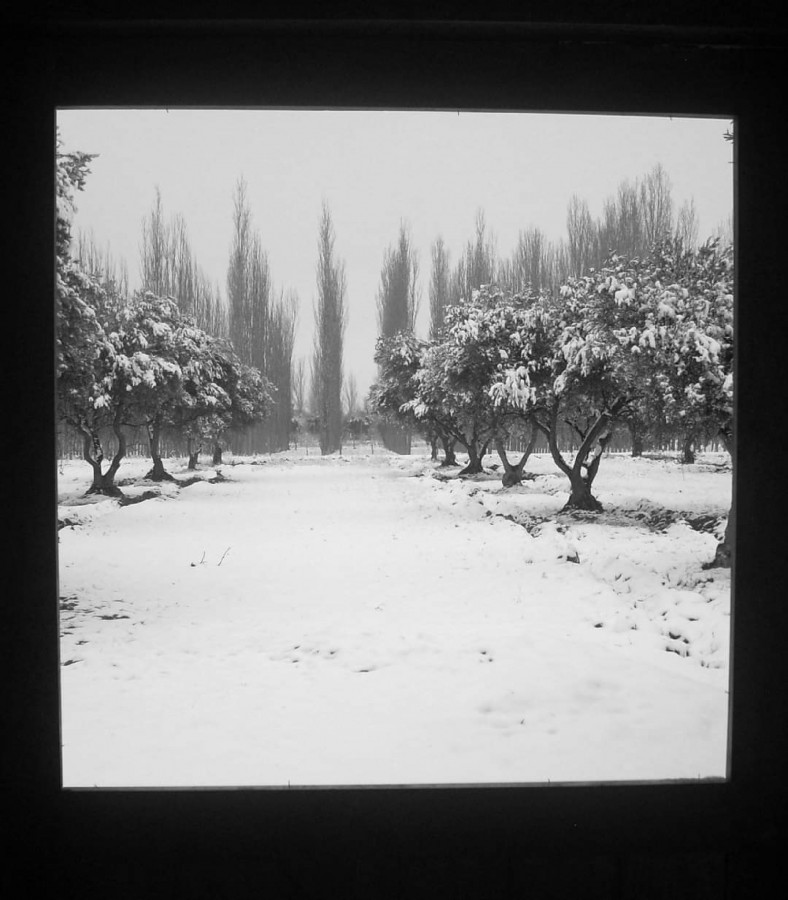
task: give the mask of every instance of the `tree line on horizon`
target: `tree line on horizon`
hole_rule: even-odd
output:
[[[301,429],[316,434],[323,454],[341,450],[343,438],[372,429],[390,451],[410,453],[412,429],[390,412],[374,406],[372,394],[360,398],[354,374],[344,371],[344,340],[347,324],[347,272],[336,252],[336,237],[329,207],[324,201],[318,225],[317,297],[315,304],[312,359],[293,359],[299,299],[293,290],[275,289],[266,251],[254,226],[244,178],[238,178],[232,198],[232,233],[224,292],[204,274],[191,247],[186,222],[180,214],[166,218],[159,189],[140,232],[140,293],[173,300],[179,312],[213,337],[227,341],[241,363],[257,370],[270,388],[265,415],[252,422],[235,422],[223,437],[236,453],[253,453],[286,450]],[[440,235],[432,242],[429,287],[429,339],[435,340],[443,328],[447,312],[488,284],[512,293],[533,290],[557,294],[567,279],[598,268],[613,251],[633,259],[670,233],[688,248],[697,242],[698,223],[693,201],[685,202],[675,216],[669,177],[659,163],[641,181],[623,181],[605,202],[600,217],[592,219],[587,203],[574,194],[567,207],[567,238],[551,242],[537,226],[521,230],[511,255],[499,258],[482,209],[477,210],[474,233],[452,266],[451,253]],[[420,300],[420,264],[407,221],[401,220],[396,240],[384,250],[376,299],[379,337],[389,338],[400,332],[415,332]],[[129,281],[125,261],[116,264],[109,251],[98,252],[94,239],[79,235],[69,250],[83,268],[117,296],[129,296]],[[163,431],[192,458],[203,448],[221,457],[221,445],[187,433],[169,421]],[[641,447],[643,435],[632,433],[634,447]],[[718,230],[724,243],[731,241],[723,225]],[[445,443],[444,454],[452,459],[454,449]]]
[[[568,203],[566,220],[567,238],[551,242],[537,226],[521,230],[515,248],[508,258],[499,258],[482,209],[477,210],[474,233],[454,263],[440,234],[431,245],[431,274],[429,284],[429,341],[437,342],[444,332],[447,312],[470,301],[474,294],[487,287],[512,295],[535,291],[557,298],[569,280],[598,271],[615,255],[633,260],[646,258],[657,245],[671,242],[688,252],[697,249],[699,226],[694,200],[685,201],[676,212],[670,179],[661,164],[656,164],[642,179],[621,181],[616,192],[605,199],[601,214],[593,219],[586,201],[574,194]],[[387,340],[399,333],[415,334],[415,319],[419,296],[415,286],[419,263],[412,246],[408,226],[403,221],[397,241],[385,253],[378,299],[379,339]],[[633,454],[640,455],[647,446],[660,447],[668,440],[680,442],[684,461],[692,461],[697,441],[705,435],[696,430],[644,429],[631,418],[629,432]],[[406,425],[394,410],[380,406],[374,384],[370,397],[386,446],[397,452],[409,453],[412,424]],[[733,247],[732,223],[730,218],[711,235],[723,248]],[[569,423],[563,422],[558,433],[563,445],[581,445],[581,437]],[[436,441],[443,441],[444,458],[453,464],[456,441],[432,434],[432,456],[436,458]]]

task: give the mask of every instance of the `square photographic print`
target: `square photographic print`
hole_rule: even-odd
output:
[[[734,400],[733,122],[719,118],[464,111],[113,108],[57,110],[55,261],[59,600],[62,771],[65,788],[440,786],[723,780],[728,775]]]

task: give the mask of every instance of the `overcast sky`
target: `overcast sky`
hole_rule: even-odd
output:
[[[223,110],[114,110],[60,110],[57,122],[65,150],[97,153],[85,190],[77,198],[76,228],[93,233],[99,246],[127,262],[132,289],[138,285],[141,226],[159,186],[166,215],[184,216],[198,264],[224,293],[232,226],[232,194],[239,175],[246,179],[248,201],[277,286],[296,290],[301,304],[295,358],[311,355],[318,222],[323,199],[328,202],[335,226],[337,256],[346,262],[348,324],[345,347],[346,373],[355,373],[362,396],[374,377],[373,349],[377,331],[376,297],[384,251],[396,239],[401,219],[409,223],[421,266],[420,333],[427,335],[431,242],[441,234],[455,262],[473,233],[476,212],[481,207],[501,258],[510,255],[521,229],[537,226],[553,241],[565,236],[566,208],[573,193],[587,200],[594,218],[622,180],[642,178],[659,161],[671,179],[675,206],[694,198],[703,240],[733,213],[733,173],[731,145],[722,138],[730,123],[723,119],[458,112]]]

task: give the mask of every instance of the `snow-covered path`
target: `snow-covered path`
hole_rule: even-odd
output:
[[[168,497],[121,508],[109,500],[84,525],[60,531],[61,597],[73,598],[62,619],[64,785],[71,786],[406,784],[654,779],[725,775],[727,674],[665,651],[665,639],[643,627],[669,601],[674,619],[683,605],[710,606],[700,593],[649,584],[637,607],[616,587],[622,578],[610,569],[612,529],[601,540],[580,527],[572,538],[582,560],[577,565],[559,553],[568,536],[546,526],[540,537],[491,512],[496,498],[432,479],[430,466],[380,455],[356,460],[318,459],[227,467],[225,482],[196,484]],[[705,558],[714,541],[687,528],[673,535],[673,549]],[[671,530],[649,552],[666,552]],[[541,494],[541,500],[558,508],[564,497]]]

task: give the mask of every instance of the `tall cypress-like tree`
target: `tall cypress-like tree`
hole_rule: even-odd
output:
[[[160,191],[157,189],[154,204],[149,214],[143,221],[140,253],[141,291],[149,291],[159,297],[170,296],[175,300],[180,312],[195,319],[200,328],[215,336],[226,336],[225,314],[219,288],[211,285],[207,277],[199,265],[192,249],[185,219],[180,213],[166,220]],[[120,284],[128,285],[128,280],[121,266]]]
[[[577,195],[573,195],[569,202],[567,213],[567,227],[570,274],[574,276],[583,276],[590,266],[597,264],[597,235],[586,201],[580,199]]]
[[[383,337],[390,337],[399,332],[413,332],[418,308],[417,281],[419,267],[417,256],[412,246],[408,226],[401,222],[397,243],[385,251],[377,300],[379,334]]]
[[[449,254],[442,237],[438,236],[432,245],[431,250],[432,268],[429,292],[430,304],[430,340],[438,340],[443,327],[446,309],[450,301],[450,271]]]
[[[292,384],[292,392],[293,412],[298,416],[303,415],[305,411],[307,400],[305,393],[306,387],[306,370],[305,361],[302,356],[293,367]]]
[[[342,414],[343,350],[346,316],[345,302],[346,280],[344,263],[336,260],[334,254],[335,234],[329,206],[324,201],[319,225],[317,275],[318,294],[315,309],[315,332],[313,362],[313,391],[315,412],[320,422],[320,441],[321,453],[325,455],[341,449],[342,431]]]
[[[288,450],[293,414],[293,364],[292,359],[297,318],[298,299],[296,294],[291,291],[282,294],[270,311],[265,352],[266,358],[266,375],[275,388],[275,404],[271,417],[271,430],[269,441],[271,450]]]
[[[482,285],[488,285],[494,283],[496,272],[496,254],[493,240],[487,234],[485,216],[483,210],[479,209],[476,214],[474,238],[467,245],[455,268],[451,281],[451,301],[454,306],[464,299],[470,301],[474,290],[480,289]]]
[[[447,308],[452,303],[451,290],[451,273],[449,252],[442,238],[439,234],[431,246],[431,256],[432,266],[429,290],[430,310],[430,322],[429,337],[430,341],[437,342],[442,338]],[[442,442],[444,453],[444,465],[449,466],[457,465],[454,450],[456,441],[444,431],[433,425],[425,430],[431,446],[431,458],[435,461],[438,457],[438,442]]]
[[[161,192],[157,185],[153,207],[142,223],[142,239],[140,245],[140,265],[141,287],[143,292],[148,291],[159,297],[166,297],[170,292],[171,229],[165,219]]]
[[[251,296],[253,237],[251,227],[251,214],[246,199],[246,182],[242,179],[238,179],[233,198],[233,230],[226,284],[228,308],[229,337],[237,354],[246,365],[252,364],[251,323],[252,319]]]
[[[271,328],[273,317],[272,280],[267,255],[262,245],[259,234],[255,232],[251,235],[249,265],[246,282],[248,318],[247,324],[250,356],[250,364],[265,374],[269,375],[269,362],[271,339]]]
[[[413,333],[418,306],[417,281],[419,268],[416,254],[412,246],[409,227],[402,221],[396,243],[385,250],[377,299],[379,337],[390,338],[399,333]],[[379,424],[379,431],[384,444],[391,451],[406,455],[411,452],[411,439],[410,430],[399,423],[382,420]]]
[[[234,227],[227,278],[227,286],[230,338],[240,358],[247,364],[259,369],[275,388],[273,410],[264,424],[256,426],[248,435],[247,448],[256,452],[262,450],[270,452],[288,448],[292,415],[292,361],[298,301],[294,293],[283,294],[277,301],[273,299],[273,283],[267,256],[258,233],[254,231],[247,196],[246,182],[239,178],[234,195],[233,220]]]

